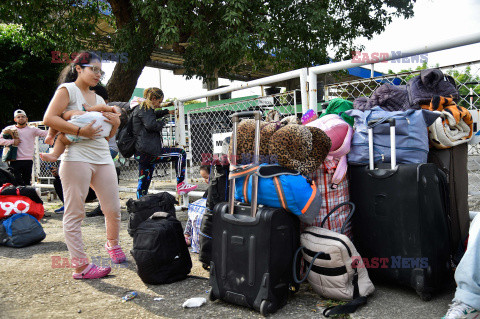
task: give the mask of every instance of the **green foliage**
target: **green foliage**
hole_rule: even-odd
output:
[[[472,75],[471,66],[469,66],[464,69],[466,70],[461,71],[457,69],[448,70],[447,73],[455,79],[458,87],[459,94],[462,99],[460,100],[458,104],[466,108],[470,108],[470,97],[466,97],[473,93],[473,103],[475,108],[480,109],[480,98],[479,100],[480,92],[480,75]]]
[[[335,0],[323,1],[301,0],[159,0],[155,1],[133,0],[5,0],[0,5],[0,21],[21,23],[29,34],[43,34],[44,38],[55,45],[56,50],[77,50],[83,48],[101,49],[101,43],[110,43],[116,52],[128,52],[129,66],[141,66],[154,48],[173,50],[183,56],[187,77],[198,76],[206,79],[240,70],[268,68],[277,72],[328,62],[327,49],[334,50],[336,60],[346,57],[354,49],[353,42],[355,38],[363,36],[369,39],[375,34],[382,32],[393,17],[400,16],[407,18],[413,16],[413,0],[384,1],[380,0]],[[100,25],[117,31],[106,34],[99,29]],[[100,12],[110,6],[113,14],[105,15]]]
[[[31,47],[35,47],[38,42],[44,40],[39,37],[30,37],[25,35],[22,28],[16,25],[8,25],[0,24],[0,96],[2,96],[2,111],[0,114],[0,126],[3,127],[7,124],[13,123],[13,111],[20,108],[26,111],[29,121],[35,121],[42,120],[43,115],[54,92],[61,65],[52,63],[46,52],[40,57],[32,53]]]

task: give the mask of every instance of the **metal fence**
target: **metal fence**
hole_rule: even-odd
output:
[[[264,116],[271,110],[275,110],[279,112],[281,118],[292,115],[300,115],[302,110],[297,108],[300,99],[297,100],[297,91],[292,91],[288,92],[223,104],[219,104],[198,109],[192,109],[186,112],[187,118],[188,143],[190,152],[189,169],[189,175],[193,180],[200,179],[199,168],[202,164],[207,164],[214,160],[222,161],[222,152],[223,140],[231,134],[233,125],[230,117],[233,113],[241,111],[251,111],[256,110],[261,111]]]
[[[462,106],[470,110],[474,120],[474,132],[477,132],[480,126],[480,61],[474,61],[467,63],[438,67],[445,74],[451,75],[455,80],[459,93],[459,98],[458,105]],[[344,82],[327,85],[324,87],[326,100],[330,100],[337,97],[353,101],[355,99],[359,97],[368,97],[380,86],[384,84],[401,85],[406,85],[411,78],[420,74],[420,71],[409,71],[404,73],[394,74],[388,74],[381,76],[367,79]],[[469,159],[468,163],[469,177],[469,195],[480,195],[480,148],[476,136],[471,146],[469,144]]]

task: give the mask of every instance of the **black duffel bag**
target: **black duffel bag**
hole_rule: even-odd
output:
[[[5,183],[0,189],[0,195],[10,195],[25,196],[29,198],[33,201],[37,203],[43,204],[42,200],[36,191],[35,187],[31,186],[15,186],[9,183]]]
[[[167,284],[185,279],[189,274],[192,267],[192,261],[184,237],[181,223],[174,217],[167,213],[164,212],[160,213],[156,213],[138,226],[135,233],[131,253],[137,265],[137,273],[144,283],[149,284]]]
[[[133,199],[129,199],[126,204],[129,215],[129,220],[127,230],[130,236],[134,237],[136,229],[142,222],[146,220],[156,212],[165,212],[170,214],[175,217],[175,206],[178,202],[173,195],[166,192],[162,192],[157,194],[148,194],[136,200]]]

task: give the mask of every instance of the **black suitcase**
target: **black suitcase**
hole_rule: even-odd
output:
[[[210,300],[221,299],[228,302],[252,308],[258,311],[263,315],[274,312],[286,304],[291,287],[295,287],[293,277],[293,265],[294,253],[299,244],[299,223],[296,217],[282,209],[256,206],[258,184],[258,177],[253,174],[252,191],[252,205],[234,202],[235,179],[231,179],[229,193],[229,202],[217,204],[214,209],[213,220],[212,259],[210,266]],[[261,116],[260,111],[237,113],[232,116],[234,126],[233,141],[234,159],[236,151],[236,130],[239,118],[255,115],[257,126],[256,140],[259,140],[259,123]],[[255,152],[258,161],[258,143],[256,143]]]
[[[448,201],[446,177],[434,164],[395,164],[395,120],[390,120],[391,129],[392,161],[391,165],[374,168],[373,157],[370,156],[370,166],[350,166],[350,189],[351,201],[357,206],[357,212],[353,218],[354,243],[362,257],[367,261],[365,265],[374,281],[390,281],[413,287],[424,301],[431,299],[431,294],[452,280],[451,261],[450,230],[448,215]],[[369,127],[369,140],[373,141],[373,129]]]
[[[452,248],[456,252],[461,252],[454,255],[454,263],[458,264],[466,248],[463,244],[468,235],[470,223],[468,199],[468,145],[465,143],[446,149],[430,149],[428,156],[428,162],[435,164],[447,175],[449,199],[449,206],[450,210],[449,214],[451,222]]]

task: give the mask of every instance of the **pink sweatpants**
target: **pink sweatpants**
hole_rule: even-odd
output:
[[[59,175],[61,179],[64,197],[64,212],[63,223],[65,239],[70,255],[72,266],[79,267],[88,263],[88,258],[85,252],[81,232],[81,225],[85,215],[85,200],[90,186],[94,189],[101,206],[102,211],[105,217],[106,233],[107,239],[112,246],[118,243],[121,218],[120,213],[120,204],[117,178],[114,165],[102,164],[93,164],[84,162],[62,161],[60,166]]]

